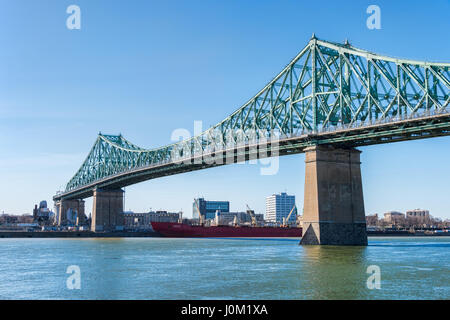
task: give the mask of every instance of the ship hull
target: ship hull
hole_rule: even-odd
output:
[[[165,237],[172,237],[177,238],[192,237],[196,238],[205,237],[221,238],[228,237],[234,237],[238,238],[243,237],[269,238],[274,237],[302,237],[302,228],[268,227],[254,227],[242,226],[238,227],[226,226],[213,226],[209,227],[199,226],[193,226],[179,223],[159,222],[151,222],[153,230]]]

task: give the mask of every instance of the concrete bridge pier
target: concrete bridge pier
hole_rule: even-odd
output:
[[[123,210],[124,192],[122,189],[104,190],[95,188],[93,195],[93,206],[91,226],[91,231],[97,232],[106,231],[113,231],[121,229],[123,226]]]
[[[305,176],[304,210],[303,217],[303,235],[301,245],[367,245],[367,238],[360,164],[360,151],[354,148],[346,149],[336,149],[330,146],[314,146],[305,149],[305,161],[306,165]]]
[[[77,220],[79,224],[84,223],[85,219],[85,201],[81,199],[77,199],[67,200],[63,199],[56,202],[55,207],[56,205],[57,226],[61,226],[69,224],[68,215],[70,209],[74,215],[76,212]],[[74,222],[76,221],[71,221]]]

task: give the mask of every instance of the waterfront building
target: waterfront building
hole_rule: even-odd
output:
[[[266,221],[276,223],[283,223],[283,218],[287,218],[292,209],[295,205],[295,195],[289,195],[286,193],[281,193],[279,194],[274,194],[266,198]],[[288,222],[295,222],[297,218],[297,209],[295,208],[293,213],[292,213]]]
[[[39,208],[36,204],[33,210],[33,218],[34,222],[37,222],[44,225],[53,224],[55,219],[55,213],[50,210],[47,206],[47,202],[44,200],[39,203]]]
[[[182,212],[178,212],[156,211],[152,211],[144,213],[136,213],[129,211],[123,212],[124,220],[124,227],[127,229],[151,229],[151,222],[178,222],[182,220]]]
[[[222,213],[226,213],[229,212],[230,204],[229,206],[229,201],[208,201],[203,198],[194,199],[193,208],[193,219],[199,219],[199,213],[203,215],[205,219],[215,219],[217,209]]]
[[[33,216],[29,214],[18,215],[6,214],[4,213],[0,215],[0,230],[4,230],[27,231],[25,230],[27,227],[31,227],[35,225],[34,222]]]
[[[367,215],[366,218],[366,225],[369,226],[376,226],[378,223],[379,217],[378,219],[378,214],[376,213],[372,215]]]
[[[395,211],[391,211],[384,213],[384,220],[385,222],[395,224],[400,222],[404,220],[405,218],[405,214]]]
[[[236,217],[237,222],[241,224],[251,223],[251,217],[249,213],[247,212],[223,212],[217,211],[216,214],[215,219],[216,225],[218,221],[220,225],[227,225],[232,224],[235,220]],[[255,214],[256,221],[262,223],[264,222],[264,215],[262,214]]]
[[[406,211],[406,218],[410,219],[413,218],[414,218],[420,221],[423,221],[429,218],[430,217],[429,212],[429,210],[415,209],[414,210],[410,210]]]
[[[4,214],[0,215],[0,225],[9,225],[16,224],[18,221],[19,216],[15,215],[13,215],[2,213]]]

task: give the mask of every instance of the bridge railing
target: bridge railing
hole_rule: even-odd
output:
[[[450,114],[450,110],[444,109],[436,109],[428,109],[421,113],[401,114],[394,116],[390,116],[382,118],[376,119],[371,119],[364,121],[357,121],[352,123],[346,124],[340,124],[335,126],[331,125],[321,129],[321,132],[333,132],[342,131],[364,127],[370,127],[368,126],[378,125],[408,120],[423,118],[445,114]]]

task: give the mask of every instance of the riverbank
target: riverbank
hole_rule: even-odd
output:
[[[446,236],[450,236],[450,232],[431,233],[427,233],[421,232],[411,233],[407,231],[404,232],[400,231],[393,232],[391,231],[384,232],[378,231],[367,231],[367,235],[370,237],[389,237],[393,236],[406,237],[427,237]]]
[[[136,232],[102,232],[80,231],[29,231],[31,232],[23,231],[0,231],[0,238],[106,238],[129,237],[160,237],[160,235],[154,231]]]
[[[125,231],[117,232],[102,232],[80,231],[0,231],[0,238],[118,238],[125,237],[123,238],[146,237],[161,237],[161,235],[155,231],[135,232],[123,232]],[[400,231],[394,232],[390,231],[386,232],[372,231],[368,231],[367,234],[370,237],[427,237],[446,236],[450,236],[450,232],[434,233],[429,234],[420,232],[416,233],[404,232]]]

